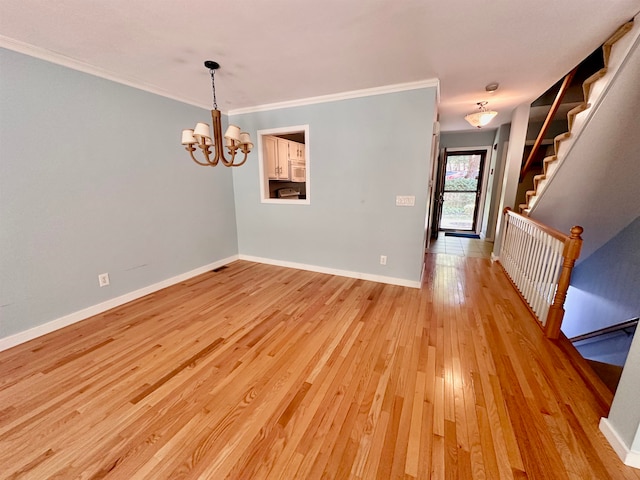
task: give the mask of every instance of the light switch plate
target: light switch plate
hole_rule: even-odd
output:
[[[396,206],[415,206],[415,196],[403,196],[400,195],[396,196]]]

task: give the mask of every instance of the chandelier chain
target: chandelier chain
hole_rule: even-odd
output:
[[[212,80],[213,101],[213,107],[216,111],[217,109],[217,103],[215,87],[215,69],[210,68],[210,73]]]

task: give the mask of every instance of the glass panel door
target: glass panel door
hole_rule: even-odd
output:
[[[465,152],[446,152],[445,157],[443,188],[441,192],[442,212],[439,226],[440,230],[475,231],[476,227],[482,182],[482,175],[486,151],[467,151]]]

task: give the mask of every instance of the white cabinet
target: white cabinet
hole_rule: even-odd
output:
[[[263,136],[262,138],[263,142],[264,156],[266,160],[265,162],[266,174],[269,179],[277,179],[278,167],[278,161],[277,138],[270,136]]]
[[[290,178],[289,157],[289,143],[287,140],[272,136],[263,136],[264,147],[264,154],[266,158],[266,168],[268,180],[287,180]]]
[[[290,160],[297,162],[304,162],[305,158],[305,145],[297,142],[289,141],[289,156]]]
[[[289,159],[288,152],[288,141],[277,137],[278,165],[277,179],[282,180],[288,180],[290,177]]]

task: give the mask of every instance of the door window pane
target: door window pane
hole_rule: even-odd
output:
[[[482,156],[477,154],[472,155],[448,155],[447,160],[444,189],[446,191],[476,191],[478,187],[479,176]]]
[[[471,230],[473,226],[474,215],[476,203],[476,194],[472,192],[444,192],[442,217],[441,218],[440,228],[444,229],[459,230]]]

